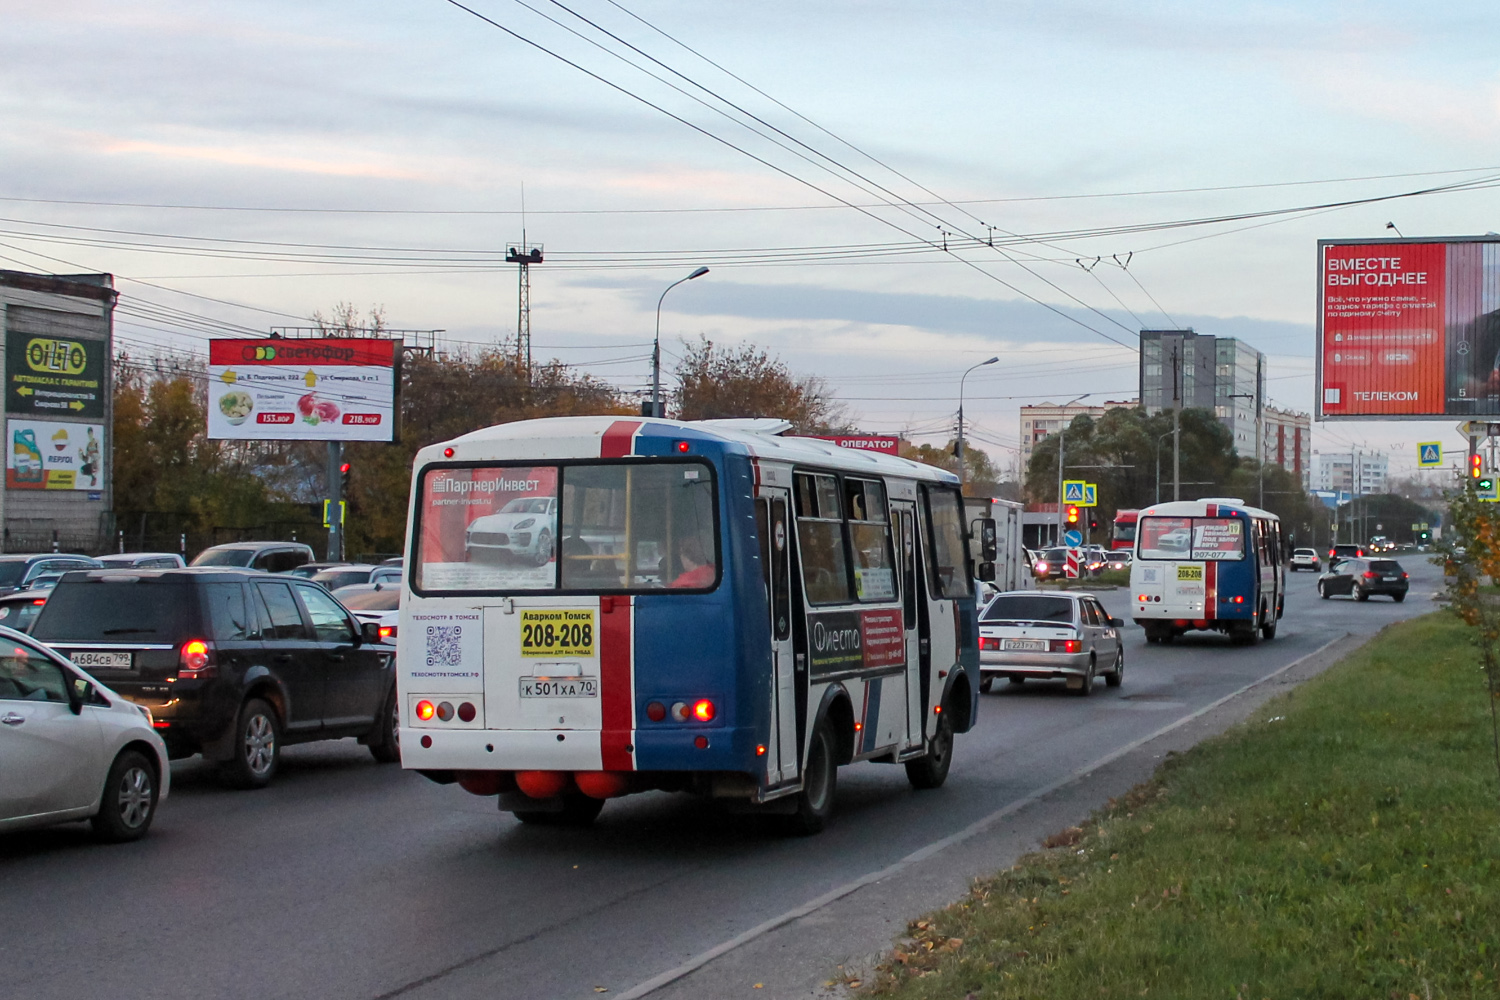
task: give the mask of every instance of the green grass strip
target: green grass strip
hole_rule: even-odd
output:
[[[866,990],[899,1000],[1001,998],[1371,998],[1405,1000],[1500,997],[1500,809],[1484,681],[1471,631],[1446,611],[1392,626],[1323,675],[1268,703],[1248,722],[1165,762],[1154,778],[1097,813],[1086,825],[1052,835],[1047,849],[976,885],[968,898],[914,923]]]

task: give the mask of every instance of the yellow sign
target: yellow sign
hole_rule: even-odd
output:
[[[331,500],[323,500],[323,527],[332,529],[333,525],[330,521],[330,510]],[[347,501],[339,500],[339,525],[346,523],[347,507]]]
[[[596,612],[592,609],[535,609],[520,611],[520,652],[523,657],[591,657],[595,656]]]
[[[1177,568],[1177,579],[1180,581],[1194,581],[1201,582],[1204,578],[1204,568],[1200,565],[1179,565]]]
[[[39,338],[30,340],[26,346],[25,355],[28,366],[34,371],[52,374],[75,375],[81,374],[87,366],[87,352],[83,344],[69,341]]]

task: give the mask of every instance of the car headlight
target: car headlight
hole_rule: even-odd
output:
[[[535,524],[535,518],[527,518],[517,523],[512,527],[517,530],[528,528]]]

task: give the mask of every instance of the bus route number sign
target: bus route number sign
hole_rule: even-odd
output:
[[[520,652],[523,657],[594,657],[597,631],[595,617],[596,613],[594,609],[534,609],[520,611]]]
[[[1181,565],[1177,567],[1177,579],[1180,581],[1188,581],[1201,582],[1204,577],[1204,570],[1202,566]]]

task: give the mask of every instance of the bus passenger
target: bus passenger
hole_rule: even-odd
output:
[[[680,542],[678,548],[678,559],[684,571],[670,583],[669,588],[703,588],[712,585],[716,574],[715,566],[704,554],[702,543],[696,536],[686,536]]]

